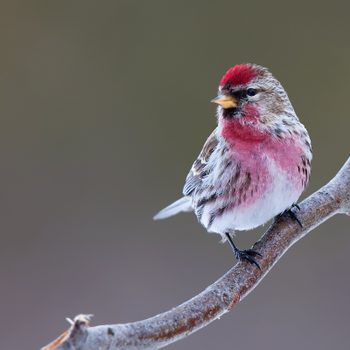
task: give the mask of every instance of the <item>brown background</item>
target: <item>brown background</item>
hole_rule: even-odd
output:
[[[197,293],[224,273],[235,262],[229,247],[218,244],[218,237],[206,234],[192,215],[183,215],[161,222],[152,222],[152,215],[160,208],[179,197],[186,174],[206,137],[215,126],[214,107],[208,102],[215,94],[220,76],[233,64],[249,61],[268,66],[284,85],[300,117],[310,131],[314,149],[313,171],[308,193],[314,191],[332,177],[348,156],[350,72],[349,9],[341,2],[222,1],[65,1],[11,1],[1,3],[0,108],[1,123],[0,134],[1,184],[0,189],[0,349],[36,349],[53,339],[68,325],[64,319],[81,312],[95,314],[94,324],[119,323],[142,319],[173,307]],[[237,309],[212,325],[181,342],[172,345],[168,349],[285,349],[349,349],[350,282],[349,277],[349,217],[335,217],[294,247],[261,284]],[[254,231],[237,237],[238,246],[248,247],[265,228]]]

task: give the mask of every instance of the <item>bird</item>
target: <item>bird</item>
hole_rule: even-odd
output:
[[[182,197],[160,211],[154,216],[155,220],[164,219],[179,213],[194,211],[198,220],[209,233],[218,233],[224,242],[229,242],[237,260],[245,260],[260,268],[258,260],[262,255],[253,249],[240,250],[235,244],[233,238],[236,231],[251,230],[284,213],[288,213],[300,223],[293,207],[300,208],[296,203],[309,181],[311,169],[312,149],[310,137],[304,125],[300,122],[285,90],[280,83],[267,68],[250,62],[232,66],[222,77],[219,84],[217,97],[210,101],[217,105],[216,115],[217,119],[217,126],[209,136],[197,158],[194,162],[185,180]]]

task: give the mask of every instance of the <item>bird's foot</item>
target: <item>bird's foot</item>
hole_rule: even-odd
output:
[[[254,265],[261,270],[259,263],[257,262],[255,258],[257,257],[261,257],[263,256],[259,253],[251,249],[243,250],[235,249],[234,252],[235,256],[237,260],[245,260]]]
[[[257,257],[261,257],[263,256],[259,253],[251,249],[243,250],[238,249],[234,243],[230,234],[231,233],[225,233],[225,235],[235,255],[236,259],[241,261],[245,260],[254,265],[261,270],[260,266],[256,260],[255,258]]]
[[[303,227],[303,226],[301,222],[294,211],[293,210],[294,208],[298,209],[298,211],[300,210],[300,206],[296,203],[294,203],[290,208],[285,210],[284,212],[280,214],[281,216],[286,215],[290,217],[290,218],[294,220],[299,224],[302,229]]]
[[[297,208],[299,212],[301,210],[299,205],[296,203],[294,203],[292,204],[290,209]]]

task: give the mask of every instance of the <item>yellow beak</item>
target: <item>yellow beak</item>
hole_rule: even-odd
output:
[[[213,103],[215,103],[220,105],[225,109],[238,107],[238,102],[236,98],[232,96],[226,95],[220,95],[210,101]]]

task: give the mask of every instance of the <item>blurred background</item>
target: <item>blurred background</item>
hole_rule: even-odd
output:
[[[141,1],[127,0],[105,1],[12,1],[1,3],[0,112],[1,117],[0,140],[1,179],[0,192],[0,297],[0,349],[37,349],[52,340],[69,326],[64,317],[73,317],[78,313],[94,313],[93,324],[120,323],[143,319],[168,309],[188,299],[214,281],[233,265],[234,258],[229,246],[218,244],[219,236],[206,234],[193,215],[185,214],[160,222],[152,222],[153,214],[180,196],[185,176],[206,138],[215,126],[215,106],[208,102],[215,95],[220,77],[232,65],[243,62],[254,62],[267,66],[286,88],[298,114],[310,132],[314,150],[313,173],[306,195],[316,190],[333,176],[349,155],[349,81],[350,75],[349,8],[341,0],[330,3],[291,1]],[[259,286],[236,310],[184,340],[171,345],[169,349],[222,349],[246,348],[273,349],[349,349],[350,282],[349,277],[349,218],[337,216],[325,223],[291,249]],[[237,242],[240,247],[249,247],[267,227],[262,227],[255,231],[238,235]]]

